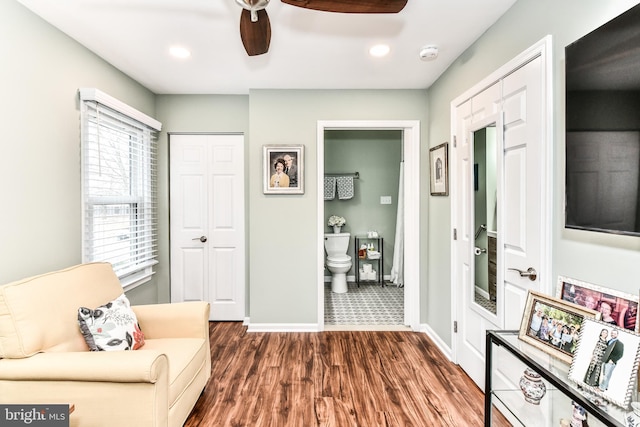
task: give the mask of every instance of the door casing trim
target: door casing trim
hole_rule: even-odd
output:
[[[324,136],[325,130],[403,130],[404,165],[404,186],[405,224],[404,275],[405,281],[404,292],[405,310],[404,323],[414,331],[420,331],[420,240],[421,236],[420,229],[420,122],[411,120],[375,120],[371,121],[351,120],[342,121],[317,121],[317,195],[318,199],[317,224],[317,283],[318,313],[317,322],[319,331],[324,331],[324,292],[325,288],[324,277],[324,185]]]

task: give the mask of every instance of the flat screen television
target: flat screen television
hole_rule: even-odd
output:
[[[565,227],[569,228],[640,236],[640,5],[637,5],[571,44],[565,47],[566,106],[566,148]]]

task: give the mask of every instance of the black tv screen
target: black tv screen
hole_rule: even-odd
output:
[[[571,228],[640,236],[640,6],[639,4],[571,44],[565,47],[566,107],[566,162],[565,227]]]

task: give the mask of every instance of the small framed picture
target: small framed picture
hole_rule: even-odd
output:
[[[635,380],[638,370],[638,352],[640,344],[640,337],[637,333],[595,319],[585,318],[581,330],[579,343],[570,368],[568,378],[579,386],[619,406],[626,408],[630,402],[635,389]]]
[[[639,298],[638,295],[627,294],[616,290],[605,288],[575,279],[562,276],[558,276],[556,291],[556,297],[600,312],[602,321],[608,323],[612,324],[631,331],[639,332],[639,326],[637,314]]]
[[[567,363],[571,363],[574,353],[578,346],[579,336],[582,323],[585,318],[594,319],[600,314],[596,311],[533,291],[529,291],[519,333],[519,339]]]
[[[433,196],[448,196],[448,143],[444,143],[430,149],[430,194]]]
[[[264,194],[304,194],[304,145],[265,145],[263,148],[263,190]]]

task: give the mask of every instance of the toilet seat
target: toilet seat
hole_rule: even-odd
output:
[[[343,263],[352,261],[350,256],[345,254],[341,254],[341,255],[330,256],[326,257],[328,262],[339,263]]]

